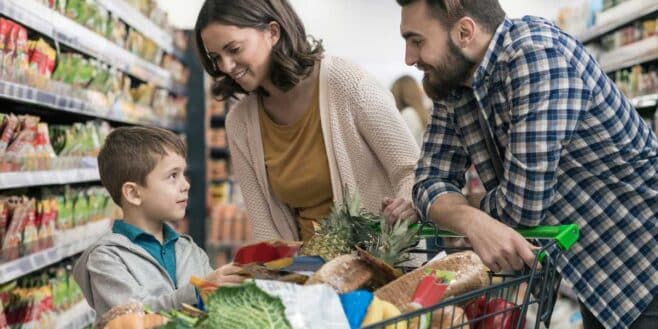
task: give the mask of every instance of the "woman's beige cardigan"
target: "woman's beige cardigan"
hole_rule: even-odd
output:
[[[384,197],[403,197],[410,200],[412,186],[414,182],[414,169],[419,156],[419,148],[402,119],[390,93],[366,72],[344,59],[326,56],[321,63],[319,81],[321,123],[330,171],[334,200],[341,203],[343,186],[359,193],[362,207],[376,213],[381,212],[381,203]],[[258,98],[253,94],[246,97],[227,114],[226,127],[234,174],[240,186],[256,240],[268,240],[275,239],[298,240],[299,236],[295,218],[290,208],[275,198],[269,186],[264,160],[261,132],[258,117]]]

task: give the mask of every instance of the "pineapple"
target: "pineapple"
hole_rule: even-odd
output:
[[[303,245],[300,254],[320,256],[327,261],[331,260],[341,255],[349,254],[356,250],[357,245],[376,258],[394,267],[408,260],[408,256],[406,252],[418,242],[417,229],[410,229],[408,221],[399,221],[394,224],[390,224],[381,216],[373,214],[361,208],[358,193],[351,195],[346,187],[343,196],[344,203],[340,205],[335,205],[327,218],[321,222],[313,237]],[[376,229],[378,224],[380,229]]]
[[[301,255],[317,256],[321,256],[325,261],[329,261],[341,255],[350,254],[355,248],[355,246],[371,238],[371,225],[374,221],[375,216],[360,208],[359,195],[356,193],[350,196],[347,187],[344,191],[343,204],[335,205],[327,218],[321,221],[314,235],[309,241],[305,242],[300,252]]]
[[[396,267],[409,260],[409,256],[408,251],[419,242],[418,233],[419,227],[414,228],[410,227],[410,223],[405,220],[400,220],[393,224],[389,223],[381,216],[379,220],[381,231],[379,234],[374,234],[367,244],[366,251],[387,264],[391,266]]]

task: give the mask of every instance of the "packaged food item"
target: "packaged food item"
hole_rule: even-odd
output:
[[[3,155],[6,151],[9,144],[12,140],[16,129],[17,129],[19,122],[18,118],[15,115],[11,114],[5,117],[4,129],[0,138],[0,155]]]
[[[15,41],[16,43],[14,71],[19,75],[23,74],[27,71],[29,64],[29,57],[28,40],[27,29],[19,24],[15,24],[16,33],[16,37]]]
[[[10,33],[14,24],[12,21],[4,18],[0,18],[0,73],[7,74],[4,68],[5,58],[8,52],[9,42]]]
[[[39,246],[38,244],[39,240],[38,228],[36,220],[36,203],[35,199],[31,199],[27,201],[27,203],[24,218],[23,232],[22,241],[21,255],[27,255],[33,253],[37,251]]]
[[[86,224],[89,216],[88,201],[86,194],[81,189],[78,193],[73,206],[73,224],[75,227],[80,226]]]
[[[14,59],[16,51],[16,41],[18,37],[18,32],[19,28],[17,24],[10,20],[5,20],[6,24],[3,28],[6,33],[4,37],[4,51],[2,67],[3,69],[3,74],[8,77],[12,77],[14,73]]]
[[[18,258],[20,255],[20,248],[22,244],[23,232],[27,220],[28,212],[27,198],[23,198],[13,197],[8,200],[8,204],[10,208],[11,218],[2,245],[3,258],[6,260],[12,260]]]
[[[0,198],[0,246],[4,245],[3,244],[3,241],[5,237],[7,229],[9,217],[9,209],[5,199]]]

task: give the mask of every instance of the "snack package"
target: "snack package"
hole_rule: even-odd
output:
[[[18,258],[20,254],[20,248],[22,244],[23,232],[27,218],[27,214],[29,206],[26,198],[20,198],[14,197],[9,199],[8,204],[10,208],[11,218],[2,245],[2,252],[5,260],[12,260]]]
[[[0,137],[0,157],[5,153],[7,148],[9,144],[12,140],[14,134],[18,126],[19,122],[18,118],[15,115],[11,114],[5,117],[5,121],[4,128]]]
[[[20,25],[16,24],[15,28],[16,30],[16,37],[15,41],[16,43],[14,69],[17,75],[21,75],[25,73],[29,66],[29,55],[28,42],[27,29]]]
[[[9,20],[5,20],[6,25],[2,27],[2,32],[5,32],[4,41],[4,51],[2,67],[3,69],[3,75],[8,76],[14,76],[14,61],[16,50],[16,41],[18,37],[18,33],[19,27],[15,22]]]
[[[7,74],[5,72],[4,65],[6,53],[8,52],[8,45],[10,33],[14,24],[12,21],[4,18],[0,18],[0,72],[3,75]]]
[[[7,230],[9,211],[8,204],[7,206],[6,200],[0,198],[0,245],[1,247]]]
[[[21,255],[27,255],[36,252],[38,249],[38,243],[39,239],[38,228],[36,220],[36,202],[34,199],[30,199],[27,203],[26,213],[24,215],[24,222],[22,242]]]

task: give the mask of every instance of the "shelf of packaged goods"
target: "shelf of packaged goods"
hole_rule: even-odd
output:
[[[58,314],[56,323],[56,329],[77,329],[86,328],[94,322],[95,318],[95,313],[93,309],[89,306],[87,302],[83,300],[79,302],[72,307],[68,310]]]
[[[656,107],[658,104],[658,93],[654,93],[656,94],[650,94],[631,98],[631,102],[634,107],[637,108],[641,108]]]
[[[608,73],[621,69],[631,67],[635,65],[641,64],[655,60],[658,60],[658,36],[653,36],[634,43],[633,43],[605,53],[600,56],[599,61],[603,70]]]
[[[5,263],[0,263],[0,284],[3,284],[59,262],[82,252],[87,248],[109,229],[110,220],[105,219],[99,221],[87,224],[83,226],[62,232],[58,232],[59,236],[55,235],[55,246]]]
[[[211,148],[211,157],[217,159],[229,158],[230,156],[230,152],[228,148]]]
[[[171,88],[171,90],[174,94],[179,95],[186,95],[187,93],[187,86],[177,81],[172,81]]]
[[[223,115],[215,115],[211,116],[211,127],[216,128],[224,127],[225,123],[225,116]]]
[[[34,0],[2,0],[0,4],[0,14],[18,22],[27,27],[55,40],[98,59],[140,79],[170,90],[172,89],[173,81],[170,73],[164,69],[143,59],[63,15]]]
[[[112,108],[120,105],[107,106],[105,109],[99,109],[100,106],[95,106],[83,100],[77,98],[43,90],[22,84],[0,80],[0,98],[8,99],[13,101],[41,106],[56,110],[88,116],[107,120],[119,123],[141,125],[150,125],[178,131],[182,131],[182,124],[171,124],[160,122],[142,120],[132,120],[121,115],[120,109]]]
[[[100,5],[125,22],[130,26],[155,42],[160,48],[169,53],[174,53],[173,40],[169,32],[157,25],[143,14],[137,9],[124,0],[97,0]]]
[[[177,58],[184,63],[185,63],[185,51],[176,47],[174,47],[171,53]]]
[[[52,170],[48,171],[31,171],[14,172],[0,173],[0,190],[36,186],[56,185],[69,184],[100,181],[98,168],[82,168],[80,169]]]
[[[576,38],[582,42],[585,43],[595,40],[612,31],[625,25],[633,22],[643,17],[658,11],[658,3],[654,0],[631,0],[618,5],[597,15],[597,23],[585,32],[576,35]]]

